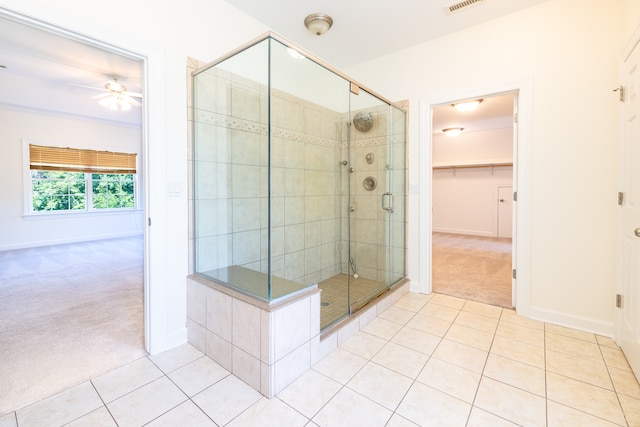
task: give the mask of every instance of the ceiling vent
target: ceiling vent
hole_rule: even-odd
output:
[[[452,4],[445,7],[447,14],[451,14],[459,12],[471,6],[483,3],[486,1],[484,0],[463,0]]]

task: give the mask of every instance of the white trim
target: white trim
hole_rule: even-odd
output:
[[[533,83],[531,78],[516,83],[448,95],[445,97],[420,99],[419,143],[420,149],[420,224],[427,225],[426,231],[421,230],[419,238],[420,266],[420,292],[427,293],[432,292],[432,282],[431,273],[432,255],[431,251],[432,239],[431,233],[432,227],[432,125],[433,107],[462,99],[482,97],[488,94],[517,93],[518,101],[517,152],[514,148],[514,174],[513,187],[518,193],[518,200],[515,204],[515,217],[517,222],[514,226],[514,266],[517,270],[517,280],[514,299],[518,314],[529,318],[531,313],[530,301],[531,283],[531,176],[533,97]]]
[[[544,322],[590,333],[601,335],[607,337],[613,337],[614,331],[614,323],[598,321],[586,317],[571,315],[567,315],[566,313],[537,307],[530,307],[530,318]]]

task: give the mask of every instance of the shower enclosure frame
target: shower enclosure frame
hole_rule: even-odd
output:
[[[340,131],[339,147],[343,151],[333,164],[340,169],[342,187],[346,179],[347,192],[346,200],[337,204],[346,218],[346,224],[341,220],[341,241],[346,234],[346,242],[339,249],[341,256],[337,273],[346,274],[348,292],[341,314],[328,321],[323,321],[321,329],[326,329],[352,314],[405,277],[406,250],[405,235],[406,170],[404,152],[406,134],[404,110],[392,102],[361,85],[332,67],[280,37],[270,32],[193,71],[194,140],[198,139],[198,86],[195,81],[198,75],[231,60],[264,42],[268,45],[267,54],[266,97],[259,97],[260,107],[266,110],[266,116],[261,112],[255,128],[266,137],[266,162],[257,166],[267,170],[259,177],[266,177],[268,190],[266,199],[267,209],[266,227],[261,227],[262,235],[266,234],[267,244],[261,243],[261,252],[267,251],[266,264],[263,258],[247,264],[251,268],[231,269],[225,267],[206,270],[202,265],[201,255],[199,216],[202,212],[198,188],[200,179],[198,159],[198,144],[194,142],[193,169],[193,224],[193,270],[196,275],[201,275],[269,303],[276,302],[323,282],[322,277],[314,281],[312,275],[307,275],[308,282],[300,284],[299,277],[281,277],[275,273],[274,262],[273,179],[273,153],[274,117],[272,75],[274,42],[302,56],[313,64],[345,82],[348,99],[347,112],[340,111],[344,125]],[[366,226],[356,225],[358,212],[370,211],[371,201],[359,203],[362,185],[359,171],[352,172],[356,163],[365,159],[357,160],[352,144],[360,138],[364,143],[367,164],[372,157],[376,162],[385,160],[385,171],[373,170],[377,184],[378,208],[374,218],[364,218],[377,232],[376,241],[366,240]],[[357,112],[352,108],[357,104],[356,99],[361,94],[376,100],[382,112],[379,117],[387,116],[386,124],[376,117],[375,130],[384,134],[376,134],[374,139],[387,139],[387,150],[373,145],[374,153],[369,153],[372,149],[365,137],[366,132],[356,130],[351,121]],[[383,282],[383,286],[360,300],[353,298],[351,290],[352,282],[359,277],[354,266],[360,263],[365,276],[374,276],[374,280]],[[403,116],[393,124],[402,128],[398,131],[391,126],[392,120],[388,117],[395,112]],[[246,288],[234,281],[257,281],[258,287]],[[388,248],[385,255],[380,254],[377,246],[382,239]],[[383,227],[374,222],[381,216],[388,216],[387,226]],[[363,242],[355,243],[354,236],[357,228],[363,235]],[[366,252],[374,253],[375,259],[364,262]],[[394,157],[394,146],[401,147],[401,155]],[[400,220],[391,221],[392,214],[401,216]],[[222,270],[222,274],[208,274],[208,270],[215,271]],[[229,227],[227,235],[233,234],[233,227]],[[262,139],[259,144],[259,150],[264,150]],[[358,112],[368,112],[366,107]],[[344,157],[348,165],[342,165]],[[237,214],[233,210],[231,219]],[[233,251],[237,249],[233,240]],[[235,266],[232,260],[228,266]],[[401,185],[394,185],[397,180]]]

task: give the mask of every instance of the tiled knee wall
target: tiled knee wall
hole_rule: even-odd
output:
[[[283,302],[272,305],[240,293],[232,289],[196,276],[188,276],[187,281],[187,321],[188,341],[195,347],[268,398],[274,396],[348,338],[365,326],[379,314],[408,292],[408,282],[396,288],[342,324],[341,328],[320,339],[320,289],[312,288]]]

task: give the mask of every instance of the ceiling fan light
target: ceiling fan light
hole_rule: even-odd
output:
[[[452,105],[457,110],[461,112],[469,112],[474,110],[479,106],[482,101],[482,99],[478,99],[478,100],[467,101],[458,103]]]
[[[448,136],[454,137],[460,135],[460,133],[465,129],[461,127],[453,127],[451,128],[446,128],[442,130],[443,133]]]
[[[321,13],[314,13],[309,15],[305,18],[304,23],[305,27],[312,33],[318,36],[320,36],[327,32],[331,27],[333,23],[333,19],[329,15]]]

